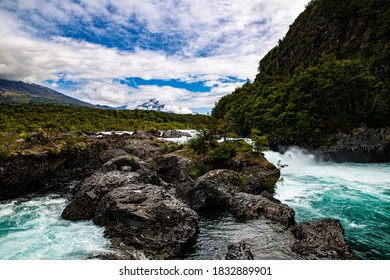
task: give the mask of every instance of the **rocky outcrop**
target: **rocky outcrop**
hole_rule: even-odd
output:
[[[194,211],[171,195],[165,188],[166,183],[161,180],[149,164],[132,155],[116,157],[105,164],[91,176],[82,181],[74,190],[74,197],[62,213],[63,218],[69,220],[79,220],[92,219],[96,224],[104,226],[107,234],[110,238],[118,240],[129,246],[146,254],[148,258],[166,259],[178,256],[194,238],[197,232],[198,216]]]
[[[285,226],[289,227],[295,225],[294,210],[287,205],[273,198],[269,193],[264,191],[265,195],[255,195],[242,192],[247,190],[243,182],[244,178],[238,173],[234,171],[225,169],[220,170],[213,170],[198,178],[195,183],[194,187],[189,190],[186,195],[186,201],[189,206],[197,211],[201,210],[218,208],[224,210],[229,210],[234,216],[240,220],[256,219],[262,217],[278,222]]]
[[[326,219],[318,221],[298,224],[291,230],[297,240],[292,247],[293,251],[309,259],[356,259],[356,256],[352,253],[350,248],[344,237],[344,231],[339,221],[334,219]]]
[[[149,258],[166,259],[180,255],[186,247],[196,236],[199,218],[195,211],[179,201],[167,192],[163,187],[147,184],[130,184],[113,190],[103,197],[99,203],[95,213],[94,222],[99,225],[105,226],[106,232],[111,238],[118,237],[126,244],[132,246],[137,249],[142,249]]]
[[[168,155],[163,155],[159,157],[155,160],[156,166],[156,171],[159,176],[165,181],[171,183],[175,182],[180,183],[187,181],[192,181],[189,175],[192,166],[192,162],[189,158],[175,154],[166,154]]]
[[[27,154],[17,154],[0,160],[0,200],[14,198],[38,191],[49,190],[54,188],[62,183],[84,178],[90,175],[102,166],[105,161],[99,156],[108,148],[105,142],[93,142],[67,149],[63,149],[57,153],[51,153],[47,151],[43,151]]]
[[[102,168],[76,186],[74,190],[74,196],[71,202],[64,210],[62,214],[62,218],[69,220],[78,220],[93,219],[97,205],[104,195],[114,189],[128,184],[141,182],[146,183],[162,183],[156,175],[154,171],[152,171],[148,164],[133,156],[128,155],[115,158],[104,164]]]
[[[287,205],[283,204],[279,201],[275,199],[270,200],[270,199],[262,196],[249,194],[240,192],[234,195],[230,203],[230,210],[234,216],[240,220],[257,219],[255,218],[263,217],[271,220],[276,221],[285,226],[290,227],[295,225],[295,213],[293,209]]]
[[[191,137],[191,133],[190,135],[189,133],[175,130],[166,130],[162,131],[159,131],[160,135],[160,137],[165,138],[176,138],[187,137]]]
[[[354,129],[351,134],[341,133],[335,134],[329,137],[321,147],[316,150],[316,153],[328,159],[338,162],[343,162],[347,161],[367,163],[372,162],[390,162],[390,128],[373,129],[363,128]]]
[[[235,171],[224,169],[219,169],[210,171],[197,179],[194,186],[190,189],[186,195],[188,204],[197,211],[203,209],[218,208],[227,210],[229,207],[230,201],[235,194],[241,191],[242,183],[239,174]]]
[[[163,147],[164,143],[146,134],[137,134],[133,135],[106,135],[100,138],[89,139],[76,144],[71,147],[63,147],[53,152],[50,148],[50,143],[45,145],[45,149],[39,147],[29,152],[20,153],[7,157],[0,158],[0,200],[9,199],[39,191],[49,191],[59,187],[62,182],[68,182],[72,180],[81,180],[91,175],[105,163],[115,157],[131,154],[136,156],[146,161],[151,162],[156,158],[164,153]]]
[[[250,246],[247,245],[246,242],[242,241],[237,243],[231,244],[228,247],[228,251],[225,257],[226,260],[254,260],[254,256],[252,252],[251,251]]]
[[[280,170],[272,164],[267,161],[264,156],[259,154],[246,152],[236,156],[229,160],[225,162],[219,164],[220,169],[230,169],[235,171],[239,173],[242,179],[244,191],[250,193],[255,194],[259,194],[265,190],[270,192],[274,192],[274,187],[276,183],[280,177]]]

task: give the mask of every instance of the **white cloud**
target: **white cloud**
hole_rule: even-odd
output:
[[[79,94],[85,101],[109,105],[134,104],[154,97],[183,108],[210,107],[222,96],[234,90],[241,83],[220,81],[229,76],[241,79],[254,78],[260,58],[284,36],[289,26],[309,0],[239,0],[200,0],[134,1],[112,0],[81,1],[77,4],[70,0],[56,1],[34,0],[3,0],[0,4],[0,70],[0,77],[10,79],[20,79],[38,83],[47,80],[57,81],[60,76],[80,85],[78,93],[74,93],[75,98]],[[134,16],[147,31],[154,34],[158,33],[171,35],[173,42],[178,38],[178,50],[172,54],[162,49],[157,51],[138,48],[136,42],[134,49],[124,50],[64,37],[61,32],[61,26],[77,22],[85,29],[98,37],[113,32],[112,36],[116,36],[116,32],[123,32],[127,36],[136,36],[126,33],[134,22],[128,20]],[[213,89],[207,93],[195,93],[171,87],[145,86],[133,88],[111,81],[128,77],[140,77],[144,79],[176,79],[189,82],[203,81]],[[103,19],[110,28],[95,26],[93,22],[95,18]],[[38,36],[42,30],[47,31],[50,37],[45,34]],[[170,47],[167,41],[168,51]]]

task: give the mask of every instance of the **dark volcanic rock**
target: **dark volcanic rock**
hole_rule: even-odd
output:
[[[326,219],[318,221],[298,224],[291,230],[297,240],[292,247],[293,251],[301,255],[311,259],[356,259],[356,256],[351,251],[344,237],[344,231],[339,221],[334,219]]]
[[[58,153],[38,152],[35,154],[20,154],[7,158],[0,159],[0,200],[13,198],[34,192],[52,189],[64,182],[68,182],[72,180],[82,179],[90,175],[102,166],[104,162],[99,155],[107,148],[106,143],[100,142],[95,142],[73,149],[63,150]]]
[[[174,154],[169,154],[158,157],[155,161],[157,165],[156,169],[157,173],[164,181],[169,182],[177,182],[192,181],[189,176],[190,171],[192,166],[191,160],[186,157]]]
[[[235,243],[228,246],[228,251],[225,258],[227,260],[253,260],[254,256],[250,248],[244,241],[240,241],[242,242]]]
[[[191,135],[189,133],[185,132],[183,132],[175,130],[165,130],[160,132],[162,138],[176,138],[187,137],[191,137]]]
[[[263,155],[255,153],[245,153],[237,156],[221,164],[220,168],[224,170],[224,168],[233,170],[239,173],[243,179],[243,183],[245,183],[243,191],[249,193],[255,194],[259,194],[265,190],[270,192],[274,192],[274,187],[276,183],[280,177],[280,170],[266,159]]]
[[[260,217],[264,217],[271,220],[276,221],[280,223],[285,226],[291,226],[295,225],[295,214],[294,210],[287,205],[283,204],[279,201],[275,199],[271,200],[267,198],[262,196],[249,194],[245,193],[236,193],[230,203],[230,210],[235,217],[241,220],[255,219]]]
[[[148,164],[133,156],[128,155],[113,159],[103,165],[101,169],[92,175],[84,180],[73,189],[75,194],[73,199],[63,212],[62,217],[69,220],[77,220],[90,219],[94,217],[95,210],[98,203],[104,195],[113,189],[132,183],[142,182],[147,183],[162,183],[156,175],[154,171],[152,171]]]
[[[197,211],[201,209],[214,208],[228,209],[231,200],[234,194],[241,191],[242,183],[239,174],[231,170],[221,169],[213,170],[198,178],[195,183],[194,187],[188,191],[186,195],[188,204]]]
[[[180,202],[168,193],[163,187],[147,184],[130,184],[123,187],[117,188],[108,193],[99,203],[94,219],[95,223],[106,227],[106,233],[112,238],[119,238],[126,244],[142,250],[151,258],[166,259],[180,255],[189,243],[193,240],[197,233],[197,227],[199,219],[197,213],[184,204]]]
[[[163,141],[158,141],[157,138],[154,138],[149,135],[139,135],[135,134],[137,135],[133,135],[123,144],[122,149],[128,153],[137,157],[147,162],[152,162],[158,157],[165,153],[163,147],[164,144]]]
[[[338,162],[343,162],[347,161],[356,162],[390,162],[390,128],[373,129],[363,128],[359,128],[354,130],[351,134],[340,133],[330,136],[325,142],[316,152],[325,157]]]

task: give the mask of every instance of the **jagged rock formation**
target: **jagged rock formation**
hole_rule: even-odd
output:
[[[197,213],[168,193],[164,187],[148,184],[126,184],[125,186],[112,190],[101,199],[98,204],[95,215],[93,219],[96,224],[105,226],[106,232],[111,238],[118,237],[126,244],[143,251],[149,258],[160,259],[165,259],[176,257],[181,254],[197,234],[199,217]]]
[[[320,221],[299,224],[292,229],[292,231],[297,240],[292,246],[292,250],[299,254],[311,259],[356,259],[351,250],[344,237],[344,231],[339,221],[332,219],[325,219]]]

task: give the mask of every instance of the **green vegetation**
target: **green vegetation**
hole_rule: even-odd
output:
[[[79,107],[44,104],[34,104],[8,105],[0,103],[0,132],[11,132],[15,133],[30,132],[36,132],[43,129],[48,135],[61,132],[76,131],[100,131],[123,130],[148,130],[187,129],[201,129],[206,126],[209,117],[202,115],[184,115],[172,114],[161,112],[137,110],[114,110],[96,109],[84,107]]]
[[[194,178],[198,177],[214,169],[223,168],[230,160],[236,156],[242,155],[246,153],[257,153],[251,145],[242,140],[227,140],[218,142],[214,134],[209,130],[204,130],[196,136],[189,140],[186,146],[190,149],[197,155],[198,159],[190,174]]]
[[[253,83],[248,82],[229,95],[222,98],[216,105],[212,113],[217,122],[229,123],[228,130],[241,135],[252,135],[259,149],[267,145],[267,137],[285,144],[319,144],[327,135],[341,131],[347,132],[362,125],[369,127],[384,127],[390,125],[390,36],[390,2],[381,0],[346,0],[342,1],[312,0],[304,11],[296,20],[283,40],[260,61],[259,72]]]
[[[83,149],[94,141],[83,134],[78,132],[70,133],[64,133],[52,135],[49,135],[41,129],[39,132],[29,133],[22,133],[18,134],[14,133],[0,133],[0,158],[9,158],[19,154],[28,155],[35,154],[39,155],[45,153],[53,155],[61,152],[62,151],[68,151],[77,152],[78,149]]]

